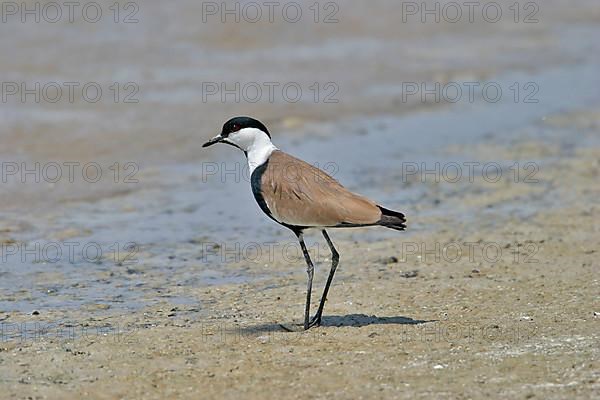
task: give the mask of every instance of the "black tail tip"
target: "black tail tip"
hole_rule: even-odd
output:
[[[382,226],[400,231],[404,231],[407,227],[406,222],[406,216],[402,213],[391,210],[378,206],[382,213],[382,216],[378,224]]]

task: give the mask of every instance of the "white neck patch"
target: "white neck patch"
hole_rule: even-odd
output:
[[[263,134],[267,141],[261,140],[257,141],[248,149],[247,154],[248,165],[250,170],[250,176],[256,168],[264,164],[269,158],[273,151],[278,150],[272,143],[266,134]]]
[[[271,155],[273,151],[277,150],[266,133],[259,129],[253,128],[244,128],[237,132],[233,133],[229,136],[228,140],[236,145],[246,152],[250,175],[254,172],[255,169],[265,163]]]

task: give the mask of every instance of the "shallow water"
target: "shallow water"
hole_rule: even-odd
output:
[[[194,304],[194,300],[184,295],[161,297],[161,291],[170,286],[220,284],[258,278],[244,275],[243,271],[222,271],[219,256],[205,257],[214,242],[224,246],[233,254],[252,243],[295,243],[293,235],[264,217],[256,205],[249,189],[243,155],[232,148],[214,149],[217,163],[181,164],[161,169],[158,187],[124,196],[70,206],[52,219],[52,231],[59,231],[76,228],[88,233],[68,239],[81,244],[94,243],[107,253],[101,262],[89,262],[76,250],[73,262],[37,262],[15,262],[15,256],[9,256],[3,266],[3,299],[0,303],[1,310],[24,310],[106,304],[115,309],[140,307],[149,302],[167,300],[172,303]],[[483,165],[489,161],[474,154],[447,151],[450,146],[458,147],[481,143],[491,146],[495,143],[508,143],[525,130],[540,142],[552,143],[558,140],[544,130],[543,122],[548,116],[600,103],[600,79],[596,72],[600,64],[587,63],[575,67],[551,69],[536,75],[510,74],[495,80],[507,88],[512,81],[535,82],[541,87],[539,103],[525,106],[510,101],[437,110],[404,117],[357,118],[319,126],[326,131],[342,131],[346,134],[317,138],[276,138],[279,147],[327,170],[351,189],[378,200],[382,205],[404,211],[409,217],[411,231],[436,229],[421,221],[424,216],[447,215],[453,218],[477,218],[468,207],[461,206],[456,185],[446,182],[431,185],[434,178],[425,176],[425,183],[407,181],[407,166],[426,164],[430,169],[436,164],[479,162]],[[533,215],[541,207],[548,208],[559,205],[553,196],[545,196],[533,202],[524,201],[505,204],[500,211],[521,216]],[[397,232],[369,229],[333,233],[334,237],[370,241],[397,237]],[[135,242],[135,261],[115,265],[114,248],[127,255],[126,243]],[[509,167],[516,162],[534,162],[543,167],[545,157],[520,160],[493,159],[509,174]],[[30,247],[37,243],[43,246],[58,243],[36,232],[26,236]],[[567,140],[579,147],[598,142],[599,138],[575,135],[558,141]],[[463,178],[458,191],[472,189]],[[431,203],[436,197],[442,200],[438,205],[421,203]],[[474,168],[474,176],[481,173],[481,168]],[[154,277],[147,285],[145,275]],[[433,189],[438,196],[430,196]]]
[[[5,105],[0,114],[11,130],[3,134],[14,146],[0,149],[12,161],[47,159],[89,158],[90,144],[111,160],[140,159],[140,184],[133,187],[79,187],[57,189],[4,184],[3,196],[12,207],[0,212],[7,228],[0,274],[0,311],[90,307],[90,313],[139,308],[150,303],[195,304],[184,288],[260,279],[245,274],[243,266],[227,267],[220,254],[224,248],[234,255],[249,244],[295,244],[295,237],[263,216],[251,195],[243,154],[225,146],[200,151],[200,143],[219,127],[211,120],[244,108],[240,105],[208,104],[196,115],[187,111],[198,89],[198,70],[215,77],[252,71],[254,76],[270,76],[261,67],[261,61],[289,63],[339,60],[363,48],[360,64],[398,48],[413,49],[414,42],[377,41],[370,36],[345,36],[343,41],[325,41],[318,45],[298,44],[294,51],[285,46],[271,46],[273,38],[263,38],[251,49],[221,48],[216,43],[195,43],[193,33],[186,40],[180,26],[165,34],[180,44],[162,52],[174,55],[166,62],[141,73],[147,86],[143,105],[123,118],[123,109],[110,104],[93,110],[85,105],[62,107]],[[507,178],[513,164],[535,163],[542,171],[545,162],[575,148],[598,143],[599,138],[579,133],[575,128],[552,130],[544,123],[550,117],[600,104],[598,28],[582,24],[555,28],[557,53],[566,59],[548,64],[526,61],[531,69],[505,67],[497,74],[490,68],[484,81],[497,82],[505,91],[501,102],[491,104],[480,97],[452,105],[420,105],[415,112],[406,112],[401,105],[381,113],[326,111],[327,119],[306,120],[298,127],[286,127],[280,116],[271,115],[276,122],[275,142],[278,147],[327,170],[350,189],[374,198],[384,206],[406,212],[413,233],[437,229],[429,220],[443,216],[466,220],[483,217],[463,201],[471,190],[481,190],[463,180],[459,183],[422,181],[420,174],[408,176],[406,167],[467,162],[498,163]],[[490,210],[527,218],[540,210],[558,206],[561,200],[551,192],[551,182],[540,180],[541,191],[524,192],[520,201],[506,202]],[[359,109],[371,99],[401,97],[401,88],[389,83],[390,74],[384,79],[366,77],[355,91],[347,91],[344,107]],[[490,150],[524,136],[539,144],[560,147],[559,153],[536,153],[517,160],[490,156]],[[101,65],[109,66],[125,80],[139,67],[126,55],[115,62],[93,58],[82,62],[91,70],[81,76],[112,77]],[[398,237],[398,232],[371,229],[334,232],[334,238],[366,242]],[[516,81],[521,86],[532,81],[539,89],[536,103],[515,102],[509,89]],[[34,77],[64,75],[78,68],[56,56],[56,65],[41,67]],[[25,62],[26,45],[39,46],[30,31],[22,39],[22,50],[12,62],[4,60],[4,67],[15,69]],[[449,59],[447,70],[461,69],[468,59],[463,48],[454,54],[437,51],[437,57]],[[66,135],[66,145],[52,147],[52,135],[63,124],[72,124],[74,116],[79,125]],[[49,254],[11,254],[16,244],[49,249]],[[142,29],[128,42],[137,55],[143,50],[145,41]],[[204,122],[190,143],[188,133],[171,132],[199,121]],[[282,108],[307,115],[314,111],[315,104],[287,105]],[[32,129],[39,137],[15,142],[13,131]],[[405,73],[427,63],[427,49],[418,50],[423,57],[412,60]],[[94,37],[94,44],[101,47],[119,39],[117,34]],[[312,68],[292,67],[297,69],[293,79],[310,81]],[[339,82],[352,81],[360,65],[340,72]],[[382,61],[385,70],[401,62],[400,56]],[[102,250],[102,257],[81,253],[83,247]],[[67,256],[66,242],[74,242],[77,249],[73,257]],[[69,34],[71,45],[91,46]],[[52,250],[57,244],[61,253],[54,263]],[[117,141],[119,132],[137,132]],[[145,61],[159,62],[150,51]],[[476,153],[476,146],[484,146],[488,152]],[[138,140],[147,128],[148,141]],[[518,52],[504,58],[516,62]],[[192,119],[178,119],[180,111]],[[474,80],[467,70],[464,81]],[[163,155],[161,163],[155,162],[158,153]],[[62,73],[49,74],[56,66]],[[281,105],[262,105],[262,110]],[[212,105],[222,111],[212,114]]]

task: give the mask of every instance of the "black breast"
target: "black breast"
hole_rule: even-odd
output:
[[[255,169],[251,176],[251,186],[254,197],[262,211],[268,216],[272,219],[277,222],[270,211],[262,193],[262,188],[261,190],[262,182],[262,178],[267,168],[269,161],[267,161]]]

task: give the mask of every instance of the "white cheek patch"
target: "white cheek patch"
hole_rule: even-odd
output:
[[[268,135],[259,129],[253,128],[245,128],[237,132],[232,133],[224,141],[234,145],[242,150],[246,152],[250,173],[251,175],[255,169],[266,162],[271,154],[276,148],[272,143]]]
[[[265,135],[261,131],[253,128],[245,128],[241,130],[230,134],[229,139],[234,143],[238,145],[241,149],[245,151],[255,142],[256,138],[260,135]]]

